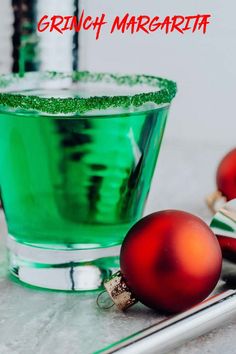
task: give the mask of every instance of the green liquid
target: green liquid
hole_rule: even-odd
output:
[[[10,235],[15,238],[18,242],[48,248],[82,248],[107,247],[120,244],[129,229],[142,215],[149,189],[165,126],[168,108],[162,108],[147,112],[125,114],[121,116],[77,117],[40,116],[28,113],[15,114],[1,111],[0,116],[0,187]]]

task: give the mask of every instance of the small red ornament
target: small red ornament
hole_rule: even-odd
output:
[[[105,286],[113,300],[119,308],[125,309],[133,304],[137,299],[150,308],[171,313],[182,311],[200,302],[210,294],[219,280],[222,264],[222,257],[220,248],[216,238],[212,231],[201,219],[186,212],[171,210],[154,213],[144,218],[131,228],[126,237],[122,246],[120,255],[121,269],[117,279],[114,275],[111,280],[107,282]],[[125,298],[121,296],[125,293]]]
[[[218,203],[220,207],[228,201],[236,198],[236,147],[226,155],[222,160],[219,165],[217,170],[216,177],[217,191],[210,195],[207,199],[207,203],[210,209],[215,213],[219,208],[217,207]]]
[[[219,165],[217,172],[217,178],[216,176],[218,190],[222,193],[222,195],[226,197],[227,201],[231,200],[235,198],[236,198],[236,148],[235,148],[226,155],[223,159]]]
[[[215,235],[216,235],[220,245],[223,257],[231,262],[236,263],[236,199],[233,199],[225,204],[214,216],[210,225],[211,228]],[[232,269],[233,273],[236,274],[233,267]],[[223,271],[224,272],[225,268]]]

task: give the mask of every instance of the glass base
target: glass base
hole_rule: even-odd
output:
[[[8,238],[9,266],[10,272],[22,282],[38,287],[55,290],[72,291],[87,291],[100,289],[103,285],[103,281],[113,273],[119,269],[119,254],[120,246],[106,248],[83,250],[60,250],[44,249],[22,244],[10,237]]]

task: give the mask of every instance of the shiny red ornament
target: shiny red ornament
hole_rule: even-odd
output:
[[[236,261],[236,239],[234,238],[229,237],[221,235],[216,235],[221,248],[223,258],[235,263]]]
[[[235,148],[226,155],[223,159],[219,165],[216,178],[218,189],[222,194],[224,196],[225,196],[228,201],[232,199],[236,198],[236,148]]]
[[[222,257],[220,248],[217,239],[211,230],[201,219],[188,213],[180,211],[170,210],[155,213],[144,218],[135,225],[128,233],[122,245],[120,258],[121,264],[121,272],[128,287],[137,299],[147,306],[154,309],[170,313],[174,313],[182,311],[200,302],[208,296],[214,288],[219,279],[222,265]]]

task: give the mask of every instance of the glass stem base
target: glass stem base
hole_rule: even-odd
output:
[[[104,279],[108,278],[111,274],[119,269],[119,246],[106,248],[79,250],[63,250],[43,249],[19,243],[11,237],[8,240],[9,266],[10,272],[22,282],[38,287],[55,290],[72,291],[87,291],[100,289],[103,285]]]

